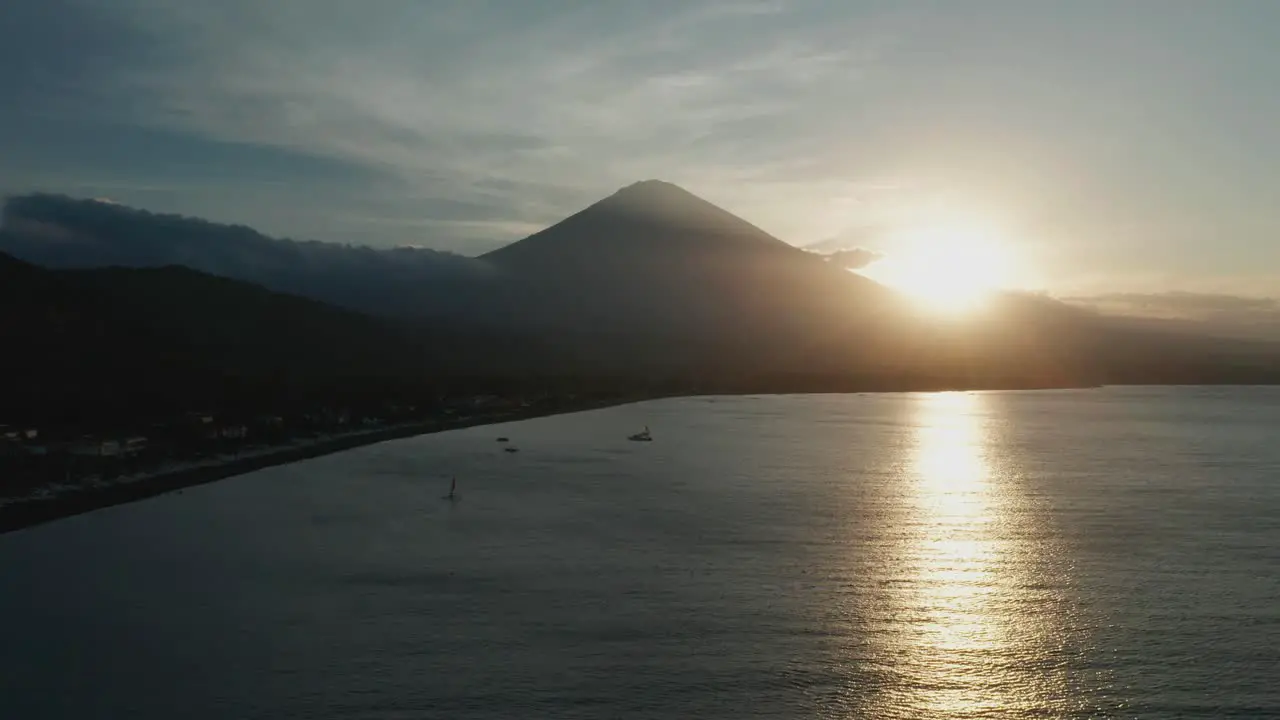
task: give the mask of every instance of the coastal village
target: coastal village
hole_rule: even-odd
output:
[[[326,452],[395,437],[544,414],[570,408],[581,401],[576,395],[537,394],[444,396],[428,404],[386,403],[368,409],[322,406],[289,414],[260,414],[247,417],[196,411],[141,427],[91,432],[17,424],[0,425],[0,532],[11,523],[4,515],[21,514],[23,506],[54,503],[71,496],[84,496],[132,484],[149,486],[156,494],[188,484],[181,477],[195,470],[216,471],[240,467],[224,475]]]

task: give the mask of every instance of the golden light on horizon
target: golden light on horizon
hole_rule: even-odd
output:
[[[1012,279],[1012,265],[1009,248],[995,233],[973,226],[957,224],[942,224],[923,227],[900,233],[888,258],[869,267],[864,272],[867,276],[903,293],[923,308],[933,312],[949,314],[966,314],[979,310],[997,292],[1008,287]]]

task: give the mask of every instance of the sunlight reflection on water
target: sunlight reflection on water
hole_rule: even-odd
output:
[[[1065,679],[1055,649],[1045,642],[1055,637],[1053,614],[1032,610],[1036,600],[1028,595],[1028,572],[1038,572],[1038,551],[1026,542],[1027,533],[1017,526],[1015,474],[1004,469],[994,451],[996,429],[981,394],[946,393],[917,396],[915,445],[910,466],[911,530],[902,554],[911,591],[904,596],[899,611],[912,619],[902,626],[901,651],[908,659],[898,665],[905,677],[899,686],[909,697],[906,704],[935,717],[979,717],[1066,700]]]

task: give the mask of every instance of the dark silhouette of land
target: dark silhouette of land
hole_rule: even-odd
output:
[[[716,393],[823,392],[1091,386],[1113,383],[1251,384],[1280,382],[1280,349],[1266,343],[1222,340],[1119,322],[1045,297],[1008,294],[974,317],[941,319],[920,313],[893,291],[781,240],[670,183],[647,181],[629,186],[546,230],[476,259],[422,250],[382,250],[272,239],[247,228],[50,195],[23,196],[7,202],[0,237],[0,301],[0,498],[0,529],[301,457],[406,434],[664,395]]]

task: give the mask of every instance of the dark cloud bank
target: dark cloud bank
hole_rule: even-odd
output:
[[[419,248],[378,249],[332,243],[271,238],[245,226],[219,224],[192,217],[153,213],[98,200],[82,200],[48,193],[11,197],[4,206],[0,250],[42,266],[58,269],[105,267],[157,267],[178,265],[376,314],[432,314],[469,295],[491,278],[495,271],[483,261],[451,253]]]

